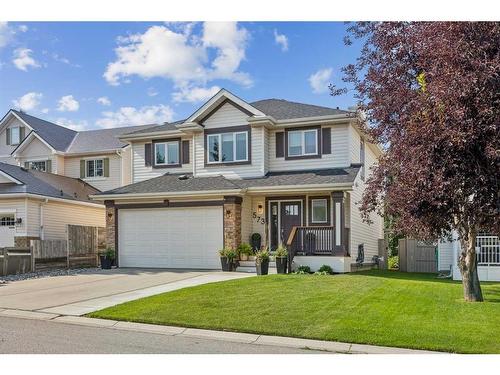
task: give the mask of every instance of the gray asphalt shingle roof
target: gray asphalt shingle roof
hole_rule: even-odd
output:
[[[35,194],[50,197],[60,198],[75,201],[90,202],[88,196],[99,192],[99,190],[84,182],[78,179],[62,176],[44,172],[29,170],[16,166],[0,162],[0,171],[1,171],[21,182],[23,184],[9,183],[0,183],[0,198],[2,194],[25,193]],[[93,203],[99,203],[94,201]]]
[[[309,117],[322,116],[345,114],[348,115],[353,113],[349,111],[314,105],[294,102],[281,99],[263,99],[265,100],[256,101],[249,104],[261,111],[266,115],[271,116],[278,120]]]
[[[16,110],[11,110],[25,122],[53,148],[58,151],[66,151],[66,150],[73,140],[77,132],[68,128],[38,118]]]
[[[190,174],[185,175],[173,174],[168,174],[101,193],[106,195],[111,194],[173,193],[171,192],[194,191],[227,190],[254,187],[285,186],[296,185],[299,191],[300,185],[323,184],[353,183],[360,169],[360,164],[353,164],[349,167],[345,168],[339,168],[303,171],[279,172],[269,172],[265,177],[242,179],[228,179],[222,176],[206,177],[194,177]],[[182,179],[181,175],[187,177]]]
[[[155,132],[159,132],[173,130],[177,130],[177,129],[176,125],[181,124],[185,122],[185,118],[184,120],[179,120],[174,122],[166,123],[159,125],[152,125],[147,128],[141,129],[128,133],[124,133],[124,134],[131,135],[139,135],[145,133]]]

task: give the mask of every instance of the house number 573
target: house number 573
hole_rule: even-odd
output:
[[[266,221],[264,217],[260,216],[255,212],[253,212],[252,215],[253,218],[257,223],[264,224],[266,223]]]

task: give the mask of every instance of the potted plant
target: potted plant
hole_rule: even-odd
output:
[[[266,275],[268,274],[269,262],[270,257],[268,249],[264,249],[259,251],[255,254],[256,260],[255,258],[256,269],[257,275]]]
[[[258,233],[253,233],[250,239],[252,248],[254,252],[255,252],[261,249],[261,235]]]
[[[226,248],[219,250],[219,253],[221,261],[222,270],[228,272],[233,271],[235,268],[234,260],[237,256],[236,251],[230,248]]]
[[[238,252],[240,260],[243,261],[247,261],[249,256],[252,254],[252,250],[251,246],[247,243],[242,243],[238,248]]]
[[[288,252],[286,247],[282,245],[279,245],[275,252],[275,258],[277,273],[280,274],[285,274],[287,270],[287,269]]]
[[[115,258],[115,253],[114,249],[110,248],[108,248],[103,252],[99,254],[101,267],[103,269],[111,269],[112,264]]]

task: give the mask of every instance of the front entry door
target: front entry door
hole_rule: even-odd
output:
[[[270,205],[271,212],[270,219],[270,240],[271,250],[273,251],[278,247],[280,243],[286,244],[289,235],[293,227],[302,225],[302,201],[298,200],[299,201],[287,201],[271,202]]]

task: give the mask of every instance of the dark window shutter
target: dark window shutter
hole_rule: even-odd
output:
[[[109,177],[109,158],[104,158],[103,161],[104,166],[103,167],[104,170],[103,171],[104,177]]]
[[[24,168],[28,170],[30,167],[30,166],[29,162],[25,162],[24,164]]]
[[[331,154],[331,128],[327,127],[328,128],[322,128],[322,154]]]
[[[20,139],[19,143],[20,143],[24,140],[25,136],[25,127],[20,127],[19,134],[20,132]]]
[[[11,144],[10,129],[11,128],[7,128],[6,131],[6,144],[9,145]]]
[[[189,140],[185,140],[183,141],[182,142],[182,159],[181,163],[184,164],[189,164],[190,160],[190,149]]]
[[[80,160],[80,178],[82,179],[86,177],[85,174],[85,160]]]
[[[276,157],[284,157],[284,132],[277,132],[275,133],[276,141]]]
[[[46,163],[46,172],[52,173],[52,169],[51,160],[47,160]]]
[[[145,146],[144,151],[145,166],[151,166],[152,164],[152,145],[151,143],[147,143],[143,146]]]

